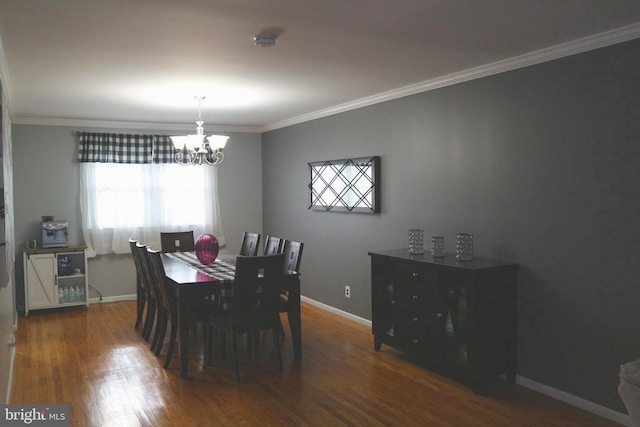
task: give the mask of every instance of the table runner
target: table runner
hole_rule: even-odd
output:
[[[197,259],[195,252],[173,252],[164,254],[173,259],[186,264],[211,277],[223,282],[233,282],[235,275],[235,265],[218,259],[214,261],[214,263],[209,265],[203,264]]]

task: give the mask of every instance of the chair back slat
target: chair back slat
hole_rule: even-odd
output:
[[[175,232],[160,232],[161,244],[161,249],[163,253],[172,252],[180,252],[195,251],[194,233],[192,229],[191,231]]]
[[[279,253],[283,250],[284,239],[279,238],[275,236],[266,236],[264,247],[264,255],[271,255]]]
[[[258,256],[258,251],[261,235],[257,233],[244,232],[243,237],[240,253],[241,256]]]
[[[130,238],[129,243],[131,250],[135,268],[136,270],[136,275],[137,285],[143,289],[148,292],[147,283],[142,276],[143,272],[140,258],[139,253],[137,250],[138,241]]]
[[[140,268],[139,272],[140,274],[140,278],[144,288],[146,289],[151,297],[157,300],[158,296],[155,283],[150,269],[147,252],[147,246],[139,242],[136,245],[137,256]]]
[[[166,277],[164,267],[162,261],[160,252],[147,247],[147,254],[146,254],[150,271],[149,272],[152,279],[156,285],[156,288],[162,304],[165,310],[170,310],[170,300],[167,291]]]
[[[285,272],[288,271],[294,271],[298,273],[300,272],[300,267],[301,263],[304,244],[301,242],[286,240],[284,243],[283,251],[285,255],[284,268]]]

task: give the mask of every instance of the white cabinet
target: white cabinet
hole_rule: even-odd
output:
[[[31,310],[84,305],[88,306],[88,276],[86,251],[84,247],[73,248],[28,249],[23,252],[24,270],[25,304],[25,316]]]

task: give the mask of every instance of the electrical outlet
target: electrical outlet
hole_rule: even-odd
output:
[[[349,285],[345,285],[345,296],[346,298],[350,298],[350,287]]]

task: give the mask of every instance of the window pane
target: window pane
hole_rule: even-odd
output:
[[[141,196],[144,191],[142,168],[138,165],[121,164],[97,164],[95,171],[95,191],[97,205],[96,214],[96,227],[101,228],[115,228],[118,224],[137,228],[143,224],[144,200]]]
[[[195,167],[172,164],[164,166],[164,172],[159,178],[160,184],[155,193],[163,195],[156,201],[161,205],[157,208],[164,213],[166,222],[172,224],[203,224],[205,211],[204,206],[205,200],[203,188],[203,182],[205,178],[203,175],[204,167]]]
[[[188,167],[176,165],[98,164],[96,169],[95,186],[97,209],[97,217],[96,224],[98,228],[139,227],[146,225],[162,225],[156,223],[181,225],[188,224],[204,224],[204,185],[203,167]]]

